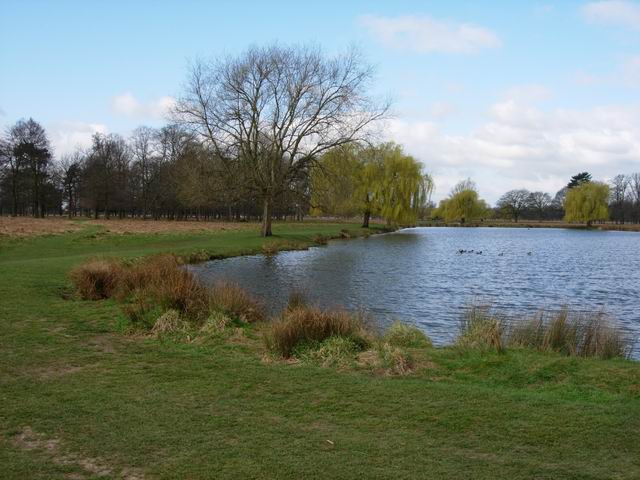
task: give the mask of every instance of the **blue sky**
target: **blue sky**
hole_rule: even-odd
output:
[[[455,1],[228,2],[178,1],[99,2],[3,0],[0,6],[0,127],[4,128],[22,117],[32,117],[44,124],[59,155],[88,142],[93,131],[128,133],[139,124],[162,125],[164,112],[181,89],[189,59],[239,53],[251,44],[280,43],[317,43],[329,54],[356,44],[377,69],[376,94],[392,96],[394,116],[385,126],[383,136],[400,142],[436,176],[436,200],[445,195],[456,181],[471,176],[478,184],[481,194],[493,203],[506,189],[523,187],[554,192],[576,171],[588,170],[601,179],[640,170],[640,2],[626,1],[499,2]]]

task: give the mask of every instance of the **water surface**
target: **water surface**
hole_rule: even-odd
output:
[[[470,228],[417,228],[366,238],[330,242],[328,246],[313,248],[307,251],[283,252],[271,257],[259,255],[218,260],[190,267],[204,282],[212,282],[218,279],[232,280],[265,300],[274,314],[284,307],[291,290],[303,290],[315,302],[323,306],[344,306],[350,309],[365,308],[384,326],[397,318],[420,326],[437,344],[448,343],[455,336],[463,308],[474,300],[489,302],[512,313],[536,311],[541,308],[557,309],[565,305],[581,310],[597,310],[603,308],[631,332],[640,333],[640,234],[632,232],[594,231],[561,229]],[[474,250],[461,255],[458,250]]]

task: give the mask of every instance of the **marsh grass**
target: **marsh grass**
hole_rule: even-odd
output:
[[[419,329],[417,327],[408,325],[400,321],[395,321],[384,334],[384,341],[390,345],[398,347],[417,348],[425,348],[432,347],[432,341]]]
[[[494,350],[500,353],[505,349],[503,334],[504,328],[503,321],[497,313],[488,305],[483,305],[473,304],[468,306],[460,322],[460,332],[456,342],[457,347],[463,349],[471,349]]]
[[[539,312],[530,318],[512,325],[508,333],[508,341],[510,345],[532,348],[541,351],[554,351],[568,356],[591,357],[596,357],[605,359],[617,357],[627,358],[631,351],[631,343],[622,330],[614,325],[604,312],[572,312],[565,307],[556,312]]]
[[[115,292],[119,285],[123,270],[122,262],[111,259],[92,259],[74,268],[70,271],[69,276],[76,290],[80,297],[86,300],[98,300],[111,297]]]
[[[298,348],[307,345],[314,345],[322,342],[332,337],[340,337],[350,339],[361,350],[365,350],[371,343],[371,335],[367,332],[363,319],[360,314],[355,314],[340,310],[322,310],[318,307],[306,306],[301,306],[285,310],[279,319],[272,324],[270,334],[267,339],[268,348],[285,358],[290,358]]]
[[[236,283],[224,281],[220,281],[215,283],[208,293],[209,297],[209,311],[220,311],[230,316],[245,322],[250,323],[262,321],[265,317],[263,304]]]

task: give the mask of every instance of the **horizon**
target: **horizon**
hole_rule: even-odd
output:
[[[20,119],[32,117],[46,128],[57,158],[78,146],[87,147],[93,133],[117,133],[126,137],[139,125],[156,127],[165,123],[164,114],[180,92],[190,59],[238,54],[253,44],[318,44],[328,55],[356,45],[376,69],[375,94],[392,96],[394,117],[387,122],[382,139],[395,141],[422,163],[435,180],[434,201],[442,199],[457,182],[469,177],[476,182],[481,196],[492,204],[507,190],[522,188],[555,194],[576,173],[589,170],[594,179],[607,181],[619,173],[640,172],[640,2],[617,1],[545,3],[524,2],[506,7],[498,2],[479,4],[460,2],[447,6],[433,2],[399,2],[392,6],[381,2],[331,3],[297,10],[291,1],[274,6],[255,3],[240,12],[235,3],[213,4],[193,1],[175,5],[163,2],[111,3],[97,15],[81,1],[61,4],[38,2],[5,2],[0,9],[2,23],[0,61],[0,129],[5,129]],[[24,25],[32,25],[27,38],[23,35]]]

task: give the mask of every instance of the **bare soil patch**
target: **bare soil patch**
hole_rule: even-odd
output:
[[[75,231],[82,227],[78,224],[63,217],[51,217],[42,219],[29,217],[12,217],[0,216],[0,236],[24,237],[51,234],[60,234]]]
[[[127,480],[144,480],[144,475],[135,469],[124,467],[117,468],[100,459],[87,457],[74,453],[63,452],[63,446],[62,441],[58,438],[47,437],[40,433],[36,432],[29,426],[25,426],[20,433],[14,436],[13,441],[13,445],[17,448],[25,450],[37,450],[45,452],[55,464],[60,465],[75,467],[82,470],[84,474],[74,473],[69,474],[67,478],[80,479],[88,478],[93,476],[104,477],[119,478]]]
[[[256,224],[246,223],[239,223],[215,221],[179,221],[128,219],[121,220],[119,219],[99,219],[86,222],[88,224],[104,226],[108,232],[121,234],[130,233],[150,233],[203,232],[235,231],[252,229],[257,228]]]

